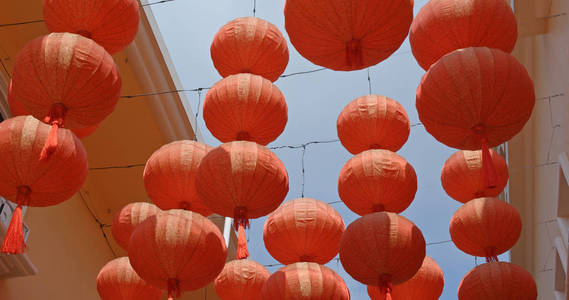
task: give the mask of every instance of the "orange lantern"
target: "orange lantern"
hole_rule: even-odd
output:
[[[426,70],[443,56],[457,49],[480,46],[500,49],[508,53],[512,51],[517,39],[517,23],[511,7],[506,1],[486,0],[434,0],[426,3],[421,9],[413,21],[409,38],[413,54],[421,67]]]
[[[459,202],[465,203],[473,199],[481,197],[497,197],[504,189],[509,179],[508,167],[503,157],[492,149],[489,149],[492,166],[496,174],[495,187],[489,187],[485,185],[486,180],[483,177],[487,175],[483,171],[483,162],[482,151],[479,150],[475,151],[461,150],[454,153],[445,163],[442,168],[441,175],[442,186],[448,195]]]
[[[282,206],[269,215],[265,223],[263,231],[263,237],[266,249],[276,260],[286,265],[298,262],[315,262],[321,264],[327,263],[337,255],[341,238],[344,231],[344,223],[340,214],[329,205],[319,200],[307,198],[302,198],[285,202]]]
[[[417,188],[417,178],[414,169],[404,158],[397,154],[388,150],[367,150],[355,156],[348,161],[341,170],[338,182],[338,191],[341,199],[352,211],[362,216],[369,213],[383,211],[399,213],[403,211],[410,205],[414,198]]]
[[[143,175],[145,188],[151,200],[159,207],[164,210],[173,209],[182,209],[194,211],[204,216],[208,216],[212,214],[211,210],[205,205],[198,195],[196,190],[195,183],[196,174],[200,163],[203,158],[212,147],[196,141],[184,140],[170,143],[163,146],[152,154],[146,164]]]
[[[115,215],[112,226],[112,234],[115,240],[123,249],[127,250],[131,235],[138,225],[150,217],[154,216],[161,211],[158,207],[152,204],[143,202],[138,202],[136,203],[130,203],[119,210]]]
[[[253,141],[259,144],[265,145],[276,139],[284,130],[288,117],[288,109],[283,94],[272,82],[260,76],[251,74],[238,74],[227,77],[216,83],[207,93],[203,107],[203,117],[206,125],[213,135],[222,142],[229,142],[239,140]]]
[[[132,268],[128,257],[122,257],[113,260],[106,264],[100,271],[97,277],[97,290],[102,300],[157,300],[161,299],[162,294],[161,290],[149,284],[139,277],[137,273]]]
[[[498,261],[497,256],[507,251],[513,247],[521,235],[522,223],[520,215],[514,207],[499,199],[490,197],[474,199],[465,204],[457,210],[451,219],[450,224],[450,235],[455,245],[464,252],[473,256],[486,257],[487,261]]]
[[[284,71],[289,61],[289,55],[287,43],[279,29],[274,25],[262,19],[251,17],[233,19],[219,30],[215,36],[211,46],[211,57],[215,67],[222,77],[242,73],[250,73],[259,75],[271,81],[275,82]]]
[[[312,300],[350,300],[350,295],[349,290],[341,277],[328,267],[314,263],[306,262],[300,262],[283,267],[269,277],[262,289],[260,299],[285,300],[293,299]]]
[[[395,152],[401,148],[407,140],[410,132],[410,124],[408,116],[402,105],[390,98],[378,95],[370,95],[357,98],[348,104],[341,112],[337,120],[337,128],[338,136],[343,146],[352,154],[357,154],[370,149],[387,149]]]
[[[502,262],[492,262],[477,266],[465,275],[459,286],[458,293],[458,300],[465,300],[494,299],[507,300],[537,300],[537,289],[536,284],[531,274],[522,268],[514,264]]]
[[[84,182],[87,175],[88,169],[86,152],[81,142],[71,131],[65,130],[58,131],[58,141],[50,160],[40,160],[40,154],[50,132],[50,127],[31,116],[21,116],[6,120],[0,124],[0,187],[0,195],[6,199],[18,205],[13,215],[3,243],[1,252],[15,254],[24,252],[25,246],[23,235],[22,215],[21,206],[44,207],[58,204],[71,198],[80,188]]]
[[[179,297],[181,291],[195,290],[205,286],[216,278],[223,268],[227,252],[223,236],[215,224],[199,214],[183,210],[170,210],[149,218],[138,226],[132,234],[129,244],[128,252],[131,264],[135,271],[146,281],[155,286],[168,291],[169,300]]]
[[[215,213],[228,217],[232,217],[235,221],[234,226],[239,231],[238,240],[237,259],[246,258],[248,254],[244,229],[248,224],[248,219],[261,217],[266,215],[277,208],[284,199],[289,189],[288,175],[283,164],[276,155],[266,148],[253,142],[238,141],[224,144],[210,151],[203,159],[199,167],[196,179],[196,187],[199,195],[206,205]]]
[[[100,0],[96,1],[88,0],[43,0],[43,13],[46,25],[49,31],[54,32],[69,32],[79,34],[93,40],[106,49],[109,53],[113,54],[121,50],[133,41],[138,31],[139,19],[139,3],[135,0]]]
[[[46,159],[54,150],[57,144],[57,127],[63,127],[73,129],[83,128],[97,125],[107,117],[113,110],[119,98],[121,86],[121,80],[116,66],[111,56],[101,47],[91,40],[75,34],[65,33],[54,33],[34,39],[26,45],[19,54],[16,60],[13,71],[9,94],[13,101],[19,102],[35,117],[53,126],[42,154],[42,159]]]
[[[260,300],[260,293],[263,286],[268,279],[270,275],[269,271],[264,267],[256,262],[251,260],[241,259],[243,260],[234,260],[226,264],[222,271],[215,280],[215,286],[216,294],[223,300]]]

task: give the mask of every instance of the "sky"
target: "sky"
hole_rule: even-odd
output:
[[[416,171],[418,179],[418,189],[414,202],[402,215],[414,222],[422,231],[427,243],[443,243],[427,246],[427,254],[436,260],[445,273],[445,288],[440,299],[446,300],[455,299],[461,278],[475,266],[475,259],[461,252],[451,243],[448,228],[450,219],[460,204],[446,195],[440,184],[440,170],[446,159],[456,151],[439,143],[420,126],[414,126],[411,131],[408,141],[398,153],[407,159]],[[238,17],[253,16],[254,0],[218,0],[200,1],[177,0],[151,6],[184,90],[210,86],[222,79],[213,66],[210,55],[210,46],[214,36],[221,26]],[[282,135],[268,146],[297,145],[312,141],[337,140],[336,121],[339,113],[351,100],[369,93],[368,70],[359,71],[339,72],[329,70],[281,78],[275,82],[285,96],[288,106],[288,123]],[[424,72],[415,61],[407,39],[390,58],[369,69],[372,93],[388,96],[402,104],[408,113],[411,124],[419,123],[415,102],[416,89]],[[305,180],[304,196],[327,202],[339,201],[337,179],[341,168],[352,155],[337,142],[307,146],[304,158]],[[299,55],[290,42],[284,29],[283,0],[256,0],[256,17],[264,19],[276,25],[288,41],[290,60],[284,74],[313,70],[320,68]],[[284,149],[273,150],[283,162],[288,172],[290,189],[285,201],[301,197],[302,175],[302,149]],[[278,264],[264,248],[262,233],[265,218],[251,220],[251,227],[248,231],[250,258],[264,265]],[[209,133],[201,117],[202,110],[201,104],[206,91],[201,96],[194,92],[187,93],[193,112],[198,112],[198,128],[207,144],[216,146],[221,143]],[[354,280],[342,269],[341,264],[334,260],[327,264],[344,279],[354,300],[369,299],[365,286]],[[332,205],[342,216],[346,226],[358,217],[340,202]],[[415,15],[427,0],[416,0],[414,9]],[[282,266],[267,267],[272,274]]]

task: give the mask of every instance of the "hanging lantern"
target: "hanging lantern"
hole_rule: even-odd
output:
[[[319,0],[287,0],[284,9],[286,30],[293,45],[300,54],[313,63],[337,71],[349,71],[362,69],[379,63],[387,58],[400,47],[407,36],[413,17],[413,0],[361,0],[353,1],[335,0],[331,1]]]
[[[102,300],[157,300],[161,299],[162,294],[161,290],[149,284],[139,277],[137,273],[132,268],[128,257],[122,257],[113,260],[108,263],[102,268],[97,277],[97,291]]]
[[[279,29],[274,25],[262,19],[251,17],[233,19],[219,30],[215,36],[211,46],[211,57],[215,67],[221,76],[224,77],[240,73],[250,73],[259,75],[271,81],[275,82],[284,71],[289,61],[289,55],[287,43]]]
[[[242,260],[235,260],[228,262],[215,280],[215,286],[216,294],[223,300],[261,300],[260,293],[263,286],[268,279],[270,275],[269,271],[266,268],[254,261],[244,259]]]
[[[350,295],[349,290],[341,277],[328,267],[316,263],[300,262],[283,267],[269,277],[262,289],[260,299],[283,300],[299,299],[300,300],[350,300]]]
[[[325,264],[337,255],[341,238],[344,231],[344,223],[340,214],[329,205],[319,200],[307,198],[302,198],[285,202],[267,218],[263,231],[264,244],[269,253],[279,262],[286,265],[298,262],[315,262],[319,264]]]
[[[502,262],[493,262],[480,265],[476,267],[465,275],[459,286],[458,293],[458,300],[465,300],[496,299],[505,300],[537,300],[537,289],[536,284],[531,274],[522,268],[514,264]]]
[[[213,135],[222,142],[229,142],[239,140],[253,141],[264,146],[276,139],[284,130],[288,117],[288,109],[283,95],[279,89],[268,80],[257,75],[247,74],[238,74],[227,77],[216,83],[207,93],[203,107],[203,117],[206,125]]]
[[[492,149],[489,149],[492,166],[496,174],[495,187],[489,187],[485,185],[486,180],[483,176],[489,176],[483,172],[483,162],[482,151],[479,150],[475,151],[461,150],[454,153],[444,164],[441,173],[441,179],[442,185],[447,194],[454,199],[460,202],[465,203],[473,199],[483,197],[497,197],[504,189],[509,179],[508,167],[503,157]]]
[[[223,268],[227,252],[224,239],[216,225],[199,214],[183,210],[170,210],[149,218],[138,226],[132,234],[129,244],[128,252],[132,267],[145,281],[168,292],[169,300],[180,296],[181,291],[195,290],[205,286],[216,278]]]
[[[93,40],[103,47],[111,54],[120,51],[133,41],[138,31],[139,21],[139,3],[135,0],[100,0],[96,1],[88,0],[43,0],[43,14],[47,28],[52,32],[69,32],[79,34],[85,37]]]
[[[394,285],[391,295],[393,300],[438,300],[443,291],[444,285],[444,276],[443,272],[436,262],[431,258],[426,255],[421,267],[417,273],[410,280],[398,285]],[[384,300],[385,294],[382,295],[381,288],[374,286],[368,286],[367,288],[368,294],[372,300]]]
[[[208,216],[212,214],[211,210],[205,205],[198,195],[195,186],[195,178],[200,162],[211,149],[208,145],[196,141],[184,140],[170,143],[163,146],[152,154],[146,164],[143,177],[146,190],[151,200],[159,207],[164,210],[175,209],[183,209],[196,212],[204,216]]]
[[[26,245],[24,244],[21,206],[44,207],[58,204],[71,198],[80,188],[85,180],[88,170],[86,152],[82,144],[71,131],[65,130],[58,131],[58,141],[50,160],[40,160],[40,154],[50,132],[50,127],[31,116],[20,116],[3,121],[0,125],[0,174],[0,195],[6,199],[19,205],[14,212],[2,246],[1,252],[14,254],[23,253]]]
[[[443,56],[457,49],[480,46],[500,49],[506,52],[510,53],[513,49],[517,39],[517,23],[511,7],[506,1],[486,0],[433,0],[426,3],[419,12],[412,23],[409,38],[413,54],[421,67],[426,70]]]
[[[475,199],[465,204],[456,211],[450,222],[450,235],[455,245],[464,252],[473,256],[486,257],[487,261],[498,261],[497,256],[511,249],[516,243],[521,235],[522,223],[520,215],[514,207],[499,199],[489,197]]]
[[[289,189],[288,175],[283,164],[276,155],[266,148],[252,142],[238,141],[224,144],[210,151],[203,159],[199,167],[196,179],[196,186],[198,193],[203,201],[213,212],[223,216],[233,218],[235,227],[238,231],[237,259],[248,258],[248,252],[244,230],[248,225],[248,220],[264,216],[274,210],[282,203]]]
[[[121,80],[116,66],[111,56],[101,47],[91,40],[75,34],[65,33],[53,33],[48,35],[36,38],[25,46],[18,55],[14,66],[9,94],[10,100],[18,102],[35,117],[51,125],[52,129],[42,154],[42,159],[47,159],[54,150],[57,144],[57,128],[62,127],[76,129],[97,125],[107,117],[113,110],[119,98],[121,86]]]
[[[410,205],[414,198],[417,190],[417,177],[414,169],[404,158],[397,154],[388,150],[367,150],[355,156],[348,161],[341,170],[338,182],[338,191],[341,199],[352,211],[362,216],[374,212],[385,211],[399,213],[403,211]]]
[[[357,154],[370,149],[384,149],[393,151],[397,151],[404,145],[408,138],[410,131],[410,124],[408,116],[402,105],[390,98],[378,95],[370,95],[360,97],[352,101],[343,109],[338,118],[337,123],[337,128],[338,136],[343,146],[352,154]]]
[[[112,227],[112,234],[115,240],[123,249],[127,250],[129,241],[133,231],[135,230],[137,226],[150,217],[154,216],[161,211],[158,207],[152,204],[143,202],[137,202],[135,203],[130,203],[119,210],[114,217]]]

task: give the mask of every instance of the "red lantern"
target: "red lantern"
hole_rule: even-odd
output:
[[[108,263],[102,268],[97,277],[97,290],[102,300],[157,300],[161,299],[162,294],[161,290],[149,284],[139,277],[137,273],[132,268],[128,257],[122,257],[113,260]]]
[[[212,147],[196,141],[185,140],[183,141],[176,141],[163,146],[151,155],[146,164],[143,177],[146,190],[151,200],[159,207],[164,210],[173,209],[182,209],[194,211],[204,216],[208,216],[212,214],[211,210],[205,205],[198,195],[196,190],[195,183],[196,174],[200,163],[203,158]]]
[[[341,199],[352,211],[362,216],[372,212],[385,211],[399,213],[403,211],[410,205],[414,198],[417,188],[417,178],[414,169],[404,158],[397,154],[388,150],[369,150],[356,155],[347,162],[342,169],[338,181],[338,191]]]
[[[254,261],[245,259],[241,260],[234,260],[226,264],[222,271],[215,280],[215,286],[216,294],[223,300],[260,300],[260,293],[264,284],[268,279],[270,275],[269,271],[266,268]]]
[[[262,217],[274,210],[280,205],[288,192],[289,185],[287,172],[283,164],[276,155],[266,148],[252,142],[239,141],[224,144],[210,151],[203,159],[199,167],[196,179],[196,187],[199,195],[206,205],[215,213],[235,219],[235,226],[239,232],[238,240],[237,259],[248,257],[244,228],[248,226],[248,219]]]
[[[207,93],[203,107],[203,117],[207,127],[216,138],[223,142],[229,142],[239,140],[253,141],[259,144],[265,145],[276,139],[284,130],[288,117],[288,109],[283,95],[279,89],[268,80],[257,75],[247,74],[237,74],[228,77],[216,83]]]
[[[284,71],[288,63],[289,55],[287,43],[279,29],[274,25],[262,19],[249,17],[235,19],[226,24],[219,30],[215,36],[211,46],[211,56],[215,67],[222,77],[242,73],[250,73],[259,75],[271,81],[275,82]]]
[[[284,300],[294,299],[311,300],[350,300],[350,295],[349,290],[341,277],[328,267],[314,263],[300,262],[283,267],[269,277],[261,292],[261,299]]]
[[[43,0],[43,13],[46,25],[49,31],[54,32],[69,32],[79,34],[93,40],[106,49],[109,53],[113,54],[121,50],[133,41],[138,31],[139,19],[139,3],[135,0],[101,0],[97,1],[85,0]]]
[[[179,297],[181,291],[195,290],[205,286],[216,278],[223,268],[227,254],[225,243],[219,229],[208,219],[196,213],[183,210],[170,210],[149,218],[138,226],[132,234],[129,245],[128,252],[132,267],[144,280],[155,286],[168,291],[169,300]]]
[[[97,125],[107,117],[113,110],[119,98],[121,86],[121,80],[116,66],[111,56],[101,47],[91,40],[74,34],[66,33],[54,33],[34,39],[26,45],[19,54],[14,66],[9,94],[11,101],[19,102],[35,117],[53,126],[41,157],[47,159],[57,144],[57,127],[76,129]]]
[[[449,196],[458,201],[464,203],[476,198],[483,197],[497,197],[504,189],[507,183],[509,177],[507,164],[502,156],[492,149],[489,149],[491,162],[496,174],[496,183],[494,187],[489,187],[485,185],[484,176],[488,176],[483,171],[483,165],[482,150],[475,151],[461,150],[454,153],[444,164],[441,173],[441,178],[442,186]]]
[[[473,256],[486,257],[487,261],[498,261],[497,256],[507,251],[513,247],[518,240],[521,234],[522,224],[521,217],[515,208],[502,200],[495,198],[478,198],[465,204],[456,211],[450,222],[450,234],[453,241],[458,248],[464,252]]]
[[[269,215],[265,223],[263,231],[263,237],[266,249],[279,262],[286,265],[298,262],[315,262],[321,264],[327,263],[337,255],[341,238],[344,231],[344,223],[340,214],[329,205],[319,200],[307,198],[302,198],[285,202],[282,206]]]
[[[143,202],[138,202],[136,203],[131,203],[125,206],[115,214],[112,226],[112,234],[115,240],[123,249],[127,250],[129,241],[133,231],[135,230],[137,226],[150,217],[154,216],[161,211],[158,207],[152,204]]]
[[[338,136],[343,146],[352,154],[357,154],[370,149],[387,149],[395,152],[401,148],[407,140],[410,132],[410,124],[408,116],[402,105],[390,98],[378,95],[369,95],[360,97],[352,101],[343,109],[338,118],[337,123],[337,128]]]
[[[71,198],[80,188],[85,180],[88,170],[86,152],[82,144],[71,131],[65,130],[58,131],[58,141],[50,160],[40,160],[40,152],[48,137],[51,128],[31,116],[21,116],[6,120],[0,124],[0,187],[0,195],[6,199],[18,204],[5,237],[1,252],[14,254],[23,252],[25,248],[23,233],[21,206],[44,207],[58,204]]]
[[[346,71],[357,70],[375,65],[384,60],[398,49],[407,36],[413,17],[413,0],[359,0],[353,1],[335,0],[331,1],[317,0],[287,0],[284,9],[286,30],[294,47],[304,57],[315,64],[337,71]]]
[[[517,39],[517,23],[511,7],[506,1],[486,0],[464,0],[460,1],[450,0],[434,0],[426,3],[419,12],[412,23],[409,38],[413,54],[421,67],[426,70],[443,56],[457,49],[480,46],[500,49],[508,53],[512,51]]]
[[[458,293],[458,300],[465,300],[494,299],[507,300],[537,300],[537,289],[536,284],[531,274],[522,268],[514,264],[502,262],[492,262],[478,266],[465,275],[459,286]]]

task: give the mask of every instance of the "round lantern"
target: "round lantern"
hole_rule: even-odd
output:
[[[468,202],[458,209],[450,220],[450,235],[455,245],[461,250],[466,253],[474,256],[485,257],[489,261],[497,261],[497,256],[512,248],[518,240],[521,234],[522,224],[521,217],[515,208],[502,200],[495,198],[479,198]]]
[[[47,28],[52,32],[69,32],[79,34],[93,40],[106,49],[109,53],[113,54],[121,50],[133,41],[138,31],[139,19],[139,3],[135,0],[100,0],[96,1],[88,0],[43,0],[43,14]]]
[[[413,0],[358,0],[354,1],[334,0],[330,1],[320,0],[287,0],[284,9],[286,30],[294,47],[304,57],[315,64],[337,71],[348,71],[362,69],[376,64],[384,60],[399,48],[407,36],[413,17]]]
[[[199,167],[196,179],[196,187],[199,195],[206,205],[215,213],[235,219],[235,228],[239,230],[238,241],[237,258],[244,258],[248,256],[244,228],[248,226],[248,219],[257,218],[264,216],[276,209],[283,201],[289,189],[288,175],[284,166],[277,156],[268,149],[253,142],[237,141],[224,144],[210,151],[203,159]]]
[[[229,142],[239,140],[253,141],[259,144],[265,145],[276,139],[284,130],[288,117],[288,108],[282,93],[272,82],[260,76],[251,74],[238,74],[227,77],[216,83],[207,93],[203,106],[203,117],[207,127],[216,138],[223,142]]]
[[[102,300],[157,300],[161,299],[162,294],[161,290],[149,284],[139,277],[137,273],[133,270],[128,257],[122,257],[113,260],[106,264],[100,271],[97,277],[97,290]]]
[[[223,300],[260,300],[260,293],[263,286],[268,279],[270,275],[269,271],[266,268],[254,261],[245,259],[241,260],[234,260],[226,264],[222,271],[215,280],[215,286],[216,294]]]
[[[40,155],[43,146],[48,138],[50,127],[31,116],[20,116],[3,121],[0,125],[0,184],[0,195],[6,199],[19,205],[14,213],[2,247],[2,253],[22,253],[25,247],[22,221],[21,206],[45,207],[58,204],[71,198],[80,188],[85,180],[88,170],[86,151],[77,137],[69,130],[58,130],[58,141],[50,160],[41,160]]]
[[[223,268],[226,257],[226,246],[221,233],[215,224],[199,214],[183,210],[170,210],[149,218],[138,226],[132,234],[129,245],[128,252],[132,267],[145,281],[168,292],[169,300],[180,296],[181,291],[195,290],[205,286],[216,278]]]
[[[293,299],[306,300],[350,300],[350,295],[349,290],[341,277],[328,267],[316,263],[300,262],[283,267],[269,277],[262,289],[260,299],[285,300]]]
[[[302,198],[285,202],[282,206],[269,215],[265,223],[263,231],[264,244],[269,253],[279,262],[286,265],[298,262],[315,262],[321,264],[327,263],[337,255],[341,238],[344,231],[344,223],[340,214],[329,205],[319,200],[307,198]]]
[[[195,183],[196,174],[200,163],[203,158],[212,147],[196,141],[184,140],[170,143],[163,146],[152,154],[146,164],[143,175],[145,188],[151,200],[159,207],[164,210],[175,209],[182,209],[194,211],[204,216],[208,216],[212,214],[211,210],[205,205],[198,195],[196,190]]]
[[[508,53],[512,51],[517,39],[517,23],[511,7],[506,1],[486,0],[434,0],[426,2],[412,22],[409,38],[413,54],[421,67],[426,70],[443,56],[457,49],[480,46],[500,49]]]
[[[250,73],[259,75],[271,81],[275,82],[284,71],[289,61],[289,55],[287,43],[279,29],[274,25],[262,19],[251,17],[233,19],[219,30],[215,36],[211,46],[211,57],[215,67],[222,77],[240,73]]]
[[[338,182],[338,191],[341,199],[352,211],[362,216],[374,212],[385,211],[399,213],[403,211],[410,205],[414,198],[417,188],[417,178],[414,169],[404,158],[397,154],[388,150],[367,150],[355,156],[348,161],[341,170]]]
[[[502,262],[493,262],[477,266],[465,275],[459,286],[458,293],[458,300],[465,300],[498,299],[503,300],[537,300],[537,289],[536,284],[531,274],[522,268],[514,264]]]
[[[131,235],[138,225],[150,217],[155,216],[160,210],[158,207],[152,204],[143,202],[138,202],[136,203],[130,203],[119,210],[115,215],[112,226],[112,234],[115,240],[123,249],[127,250]]]
[[[343,146],[352,154],[357,154],[370,149],[385,149],[393,151],[399,150],[407,140],[410,132],[410,124],[408,116],[402,105],[390,98],[378,95],[370,95],[357,98],[348,104],[341,112],[337,120],[337,128],[338,136]]]
[[[18,55],[13,69],[12,80],[9,93],[10,101],[17,101],[35,117],[53,126],[42,155],[43,160],[48,158],[57,144],[57,127],[63,127],[73,129],[83,128],[97,125],[107,117],[113,110],[120,96],[121,80],[116,66],[112,58],[104,49],[91,40],[75,34],[67,33],[54,33],[36,38],[26,45]]]
[[[492,149],[489,149],[492,166],[496,174],[495,187],[486,186],[486,181],[484,177],[488,175],[483,172],[483,164],[482,151],[479,150],[475,151],[461,150],[454,153],[445,163],[442,168],[441,175],[442,186],[448,195],[459,202],[465,203],[473,199],[481,197],[497,197],[504,189],[509,179],[508,167],[503,157]]]

